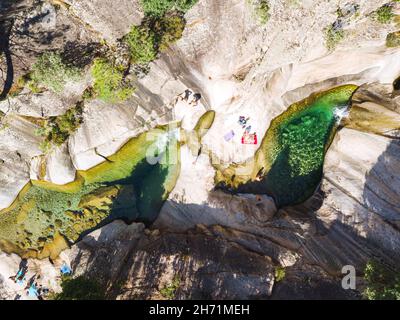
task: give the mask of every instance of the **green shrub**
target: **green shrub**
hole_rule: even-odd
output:
[[[39,86],[43,86],[54,91],[58,93],[62,91],[66,83],[69,81],[79,80],[81,74],[81,70],[77,68],[70,65],[65,64],[62,60],[60,55],[56,53],[48,52],[41,55],[33,66],[30,75],[30,80],[29,87],[33,89],[34,92],[37,92]]]
[[[124,40],[130,48],[131,62],[140,65],[145,65],[156,59],[158,52],[164,50],[169,46],[181,38],[185,27],[186,21],[179,13],[172,13],[159,18],[153,18],[144,20],[141,26],[133,26],[128,34],[124,38]]]
[[[157,41],[157,46],[160,51],[164,50],[181,38],[186,24],[186,20],[180,15],[175,14],[171,15],[168,15],[156,21],[154,25],[153,29],[156,35]]]
[[[383,24],[386,24],[391,22],[395,15],[394,15],[392,7],[389,5],[384,5],[375,11],[374,16],[375,19],[379,22]]]
[[[55,300],[105,300],[106,295],[105,292],[105,288],[99,284],[96,280],[88,278],[84,276],[79,276],[75,278],[65,277],[64,278],[61,284],[62,292],[54,295],[53,298]]]
[[[268,21],[270,16],[269,11],[270,10],[269,1],[267,0],[258,0],[256,4],[255,5],[255,11],[262,24],[264,24]]]
[[[344,39],[345,34],[344,30],[340,29],[335,29],[331,24],[331,26],[325,29],[325,40],[326,46],[330,51],[334,50],[339,43]]]
[[[275,277],[275,281],[278,282],[282,281],[285,277],[286,276],[286,272],[284,267],[279,266],[275,268],[275,273],[274,271]]]
[[[125,37],[124,39],[130,49],[132,63],[137,64],[146,64],[152,61],[156,58],[157,54],[156,41],[154,32],[146,25],[140,26],[133,26],[130,31]]]
[[[399,47],[400,45],[400,31],[396,31],[398,32],[393,32],[388,34],[386,40],[386,46],[389,47]]]
[[[45,121],[43,126],[35,133],[46,138],[41,144],[40,147],[43,152],[46,152],[50,150],[52,145],[60,145],[64,143],[69,137],[73,132],[75,132],[83,121],[82,115],[83,111],[83,103],[78,103],[75,107],[68,110],[65,114],[55,117],[51,117]]]
[[[113,63],[105,59],[98,58],[97,60],[96,58],[92,67],[92,75],[94,79],[93,90],[95,95],[100,99],[109,102],[114,102],[123,101],[129,98],[132,94],[134,90],[125,80],[124,73],[124,68]]]
[[[369,262],[366,266],[364,273],[364,277],[367,283],[367,286],[363,293],[366,298],[370,300],[400,300],[400,274],[396,274],[386,269],[381,265],[375,262]]]
[[[160,290],[160,294],[165,298],[171,300],[175,298],[175,296],[176,292],[180,285],[181,281],[179,277],[177,276],[175,276],[172,282]]]
[[[83,109],[81,104],[77,104],[79,105],[75,107],[70,109],[63,115],[59,116],[55,118],[54,122],[59,129],[59,130],[63,132],[67,132],[69,134],[74,132],[79,126],[82,122],[83,121],[82,117]]]
[[[141,5],[146,16],[161,17],[166,13],[175,9],[184,13],[188,11],[198,0],[141,0]]]

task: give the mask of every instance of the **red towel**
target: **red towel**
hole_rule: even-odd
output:
[[[256,133],[252,134],[250,134],[244,133],[241,139],[242,144],[250,144],[257,145],[258,142]]]

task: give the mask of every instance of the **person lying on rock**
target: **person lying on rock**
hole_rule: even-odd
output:
[[[23,259],[20,264],[19,266],[19,270],[18,270],[16,275],[14,276],[9,277],[9,279],[11,279],[15,281],[16,283],[23,280],[28,269],[27,262],[27,260],[25,259]]]
[[[182,100],[180,101],[188,101],[190,96],[191,96],[192,92],[191,90],[187,89],[183,92],[183,93],[179,95],[180,99]]]
[[[201,98],[202,97],[200,93],[195,93],[193,96],[192,100],[189,105],[193,105],[194,107],[198,105],[198,102]]]

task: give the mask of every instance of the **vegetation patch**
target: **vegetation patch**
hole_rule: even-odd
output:
[[[13,84],[8,95],[11,97],[15,97],[19,95],[27,84],[28,84],[29,78],[28,76],[20,76]]]
[[[106,300],[106,289],[100,283],[93,279],[83,276],[79,276],[75,278],[68,277],[64,277],[61,284],[62,292],[54,295],[52,298],[55,300]]]
[[[165,16],[161,19],[155,21],[154,24],[153,29],[156,35],[158,50],[163,51],[169,47],[170,45],[174,43],[181,38],[186,25],[186,21],[182,15],[178,13],[172,13],[174,14],[169,14]]]
[[[125,43],[129,46],[131,57],[131,62],[135,64],[144,65],[154,60],[159,52],[164,50],[182,37],[186,22],[180,12],[174,12],[161,17],[152,17],[145,19],[140,26],[133,26],[128,34],[124,38]]]
[[[396,31],[388,34],[386,40],[386,46],[389,47],[399,47],[400,45],[400,31]]]
[[[65,114],[58,116],[50,117],[44,121],[42,127],[36,131],[37,134],[44,137],[44,140],[41,145],[42,152],[46,152],[50,150],[51,146],[55,145],[58,146],[63,144],[69,137],[72,133],[76,131],[83,121],[82,112],[83,114],[83,103],[79,102],[76,106],[68,110]]]
[[[260,22],[262,24],[266,24],[268,21],[270,17],[270,7],[269,0],[247,0],[247,2],[253,9],[256,17]]]
[[[400,300],[400,274],[388,270],[377,262],[372,261],[372,262],[367,263],[364,273],[364,277],[367,283],[367,286],[363,293],[365,297],[370,300]]]
[[[327,49],[331,51],[335,49],[339,43],[343,40],[345,36],[345,32],[344,30],[340,28],[336,28],[332,25],[325,29],[325,42]]]
[[[30,80],[28,84],[31,89],[36,93],[41,86],[52,90],[58,93],[62,92],[66,83],[69,81],[78,81],[81,77],[81,70],[78,68],[68,64],[64,63],[60,55],[53,52],[47,52],[40,56],[33,66],[29,76]]]
[[[394,12],[393,14],[393,9],[391,5],[390,4],[386,4],[378,9],[373,13],[373,18],[377,21],[383,24],[387,24],[390,23],[395,16]]]
[[[146,16],[161,17],[168,12],[175,10],[180,11],[184,13],[188,11],[198,0],[140,0],[143,10]]]
[[[258,0],[254,2],[255,9],[256,15],[257,15],[261,23],[263,24],[267,23],[270,17],[270,13],[269,12],[270,8],[269,1],[267,0]]]
[[[125,43],[129,46],[131,58],[132,63],[137,64],[146,64],[152,61],[156,58],[157,54],[156,41],[154,32],[146,25],[140,26],[133,26],[128,34],[124,38]]]
[[[159,291],[160,293],[165,299],[172,300],[175,298],[176,292],[179,288],[181,283],[181,280],[179,276],[175,276],[171,283],[169,284],[168,284]]]
[[[133,94],[134,90],[130,83],[126,80],[124,67],[103,58],[97,58],[94,62],[92,69],[92,75],[94,79],[93,90],[94,95],[98,97],[98,98],[107,102],[114,102],[123,101],[129,98]]]
[[[275,268],[275,273],[274,271],[275,277],[275,281],[278,282],[282,281],[285,277],[286,275],[286,271],[284,267],[279,266]]]

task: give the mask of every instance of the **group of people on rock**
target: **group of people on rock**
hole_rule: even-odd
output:
[[[256,145],[258,144],[256,132],[252,133],[251,134],[251,129],[252,129],[251,125],[248,125],[248,120],[249,122],[250,118],[251,117],[239,116],[238,124],[244,129],[244,132],[241,139],[242,144],[251,144]]]
[[[22,259],[19,265],[19,268],[16,274],[16,275],[10,277],[8,278],[12,280],[16,283],[21,284],[25,281],[26,272],[28,271],[28,264],[27,259]]]
[[[43,292],[44,294],[48,293],[48,289],[38,285],[37,281],[36,280],[40,278],[40,275],[34,274],[27,282],[27,284],[24,288],[24,290],[27,290],[26,293],[29,297],[35,297],[40,300],[44,299],[42,297]],[[19,265],[19,268],[16,274],[16,275],[9,277],[13,281],[18,284],[23,285],[26,280],[26,274],[28,270],[28,260],[26,259],[22,259]],[[15,298],[17,300],[21,298],[21,294],[17,294]]]
[[[39,299],[39,300],[43,300],[43,295],[47,295],[49,293],[49,289],[42,286],[38,284],[37,280],[41,277],[35,273],[27,282],[26,287],[25,285],[24,290],[27,290],[26,293],[29,297],[35,297]],[[16,284],[23,285],[26,280],[26,276],[28,269],[28,259],[22,259],[19,265],[19,268],[17,272],[14,276],[10,276],[9,279],[13,280]],[[60,269],[61,275],[71,275],[72,271],[70,267],[64,262]],[[15,296],[15,300],[19,300],[21,297],[20,293]]]
[[[200,93],[193,93],[191,90],[187,89],[183,92],[183,93],[179,95],[180,100],[183,101],[189,102],[189,106],[194,106],[194,107],[198,105],[198,102],[201,98],[202,97]],[[189,100],[192,95],[192,98],[190,102],[189,101]]]

